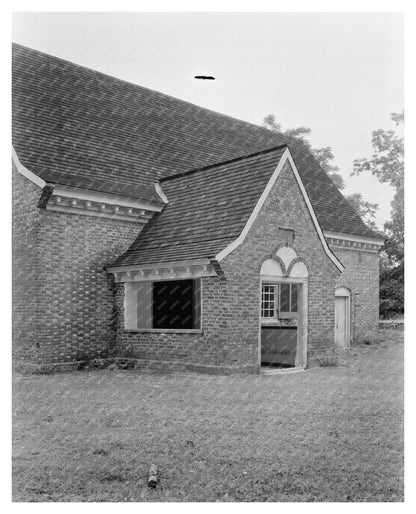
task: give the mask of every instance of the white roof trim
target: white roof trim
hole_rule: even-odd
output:
[[[156,202],[146,201],[129,197],[115,193],[110,193],[100,192],[84,188],[78,188],[73,186],[55,185],[53,193],[56,196],[75,198],[94,201],[146,210],[151,211],[160,212],[164,206],[157,205]],[[47,184],[47,182],[34,173],[29,170],[21,163],[12,144],[12,158],[19,173],[41,188],[43,189]]]
[[[189,266],[208,265],[211,261],[208,259],[194,259],[192,260],[173,261],[167,262],[162,262],[151,264],[136,265],[124,266],[119,266],[105,268],[111,273],[132,271],[149,270],[165,268],[176,268]]]
[[[196,260],[179,261],[168,263],[160,263],[156,265],[144,265],[117,267],[113,267],[107,268],[107,271],[114,274],[114,279],[116,283],[127,282],[148,282],[185,279],[193,279],[212,276],[217,276],[214,264],[207,259],[194,259]]]
[[[289,155],[289,150],[286,148],[277,166],[257,203],[244,228],[239,237],[231,243],[223,250],[216,255],[215,259],[219,262],[224,259],[227,255],[237,248],[244,240],[252,226],[266,199],[278,177],[287,159],[288,153]]]
[[[103,203],[146,210],[160,212],[163,207],[155,204],[131,197],[127,197],[123,195],[119,195],[116,193],[110,193],[100,192],[83,188],[79,188],[71,186],[60,185],[56,185],[53,192],[54,196],[59,196],[69,198],[76,198],[82,200],[88,200]]]
[[[324,250],[327,255],[337,268],[342,272],[345,268],[332,252],[327,243],[312,206],[295,164],[288,148],[286,148],[275,170],[255,207],[239,237],[231,243],[223,250],[216,255],[215,259],[219,262],[225,258],[230,253],[238,247],[245,239],[278,177],[284,165],[289,161],[296,179],[305,201]]]
[[[45,188],[46,182],[37,175],[29,170],[21,163],[13,146],[12,144],[12,158],[14,162],[19,173],[41,188]]]
[[[288,150],[288,159],[290,163],[296,179],[305,201],[308,207],[311,217],[320,239],[322,245],[325,252],[330,259],[342,273],[345,269],[343,265],[330,249],[328,245],[315,213],[314,210],[302,181],[296,166],[291,155]]]
[[[375,244],[380,246],[384,245],[384,239],[379,238],[375,238],[364,236],[360,236],[356,235],[337,232],[325,231],[324,234],[326,238],[343,239],[349,241],[353,241],[355,242]]]
[[[156,192],[164,203],[166,204],[170,202],[169,201],[166,195],[165,195],[159,182],[154,183]]]

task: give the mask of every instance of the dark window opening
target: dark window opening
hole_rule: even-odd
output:
[[[200,296],[199,281],[193,280],[179,280],[175,281],[162,281],[153,283],[152,317],[152,326],[156,329],[192,329],[199,328],[200,322]]]
[[[297,318],[298,304],[298,284],[280,284],[280,303],[279,318],[284,319],[293,318]]]

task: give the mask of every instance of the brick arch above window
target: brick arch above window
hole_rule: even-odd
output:
[[[335,292],[335,296],[348,297],[352,296],[351,295],[351,293],[349,289],[345,287],[338,287]]]
[[[261,275],[278,276],[285,278],[308,278],[309,274],[307,267],[302,256],[300,256],[298,251],[284,242],[278,244],[271,253],[265,255],[259,260],[257,265]],[[280,265],[282,273],[277,274],[277,270],[274,274],[265,273],[264,263],[267,261],[274,261]],[[268,266],[273,270],[273,264],[269,263]],[[299,263],[297,267],[294,266]]]
[[[292,247],[286,245],[279,248],[276,253],[276,257],[277,257],[282,260],[284,264],[286,269],[290,269],[289,268],[290,265],[293,260],[298,258],[298,256],[296,252]]]
[[[290,278],[307,278],[308,276],[308,271],[306,266],[302,260],[298,258],[298,259],[292,261],[288,271],[288,274]]]
[[[265,276],[282,277],[286,277],[286,270],[283,263],[279,258],[279,260],[272,258],[267,258],[263,263],[261,267],[260,274]]]

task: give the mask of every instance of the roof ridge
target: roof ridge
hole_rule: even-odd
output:
[[[70,61],[17,43],[13,43],[13,63],[16,82],[15,101],[27,98],[34,103],[33,108],[24,113],[22,109],[15,109],[15,148],[25,155],[24,164],[30,169],[32,165],[40,175],[48,173],[51,179],[57,169],[65,170],[72,176],[75,185],[79,175],[117,181],[121,178],[136,185],[150,185],[158,180],[168,188],[170,178],[174,179],[201,170],[222,170],[218,166],[237,161],[234,167],[244,166],[242,159],[264,152],[272,151],[285,142],[301,170],[301,175],[319,217],[327,229],[342,229],[354,234],[368,234],[372,233],[325,173],[308,147],[298,139],[274,132],[260,125],[231,116],[143,86]],[[69,93],[65,76],[58,75],[60,90],[54,93],[50,82],[41,79],[34,90],[36,94],[27,94],[26,86],[44,75],[45,79],[52,78],[54,67],[63,69],[75,81],[76,93],[84,99],[91,95],[93,119],[100,124],[98,133],[101,137],[93,138],[87,142],[83,141],[81,153],[89,156],[89,167],[85,169],[85,162],[77,159],[67,148],[60,149],[54,144],[55,122],[46,115],[39,133],[27,127],[27,118],[30,122],[40,108],[40,117],[44,116],[46,98]],[[113,131],[113,119],[106,120],[98,109],[110,99],[114,104],[109,116],[116,116],[118,112],[126,113],[127,130],[131,132],[125,140]],[[73,134],[73,143],[79,144],[88,127],[87,116],[80,116],[80,134]],[[102,141],[102,135],[110,137],[117,154],[117,165],[113,166],[113,157]],[[42,156],[51,154],[51,159],[40,169],[36,155],[40,152]],[[130,103],[124,100],[126,91],[132,94],[137,110],[132,111]],[[331,205],[322,201],[322,193],[335,198]],[[79,116],[70,109],[78,104],[71,102],[65,115]],[[131,127],[143,128],[148,125],[150,130],[135,134]],[[172,122],[177,113],[185,109],[185,113],[178,118],[176,129]],[[93,84],[105,86],[102,95],[98,95]],[[200,134],[194,143],[195,133],[190,129],[193,123]],[[159,108],[165,117],[155,116]],[[269,157],[259,157],[258,161],[269,160]],[[36,134],[35,138],[28,137],[28,129],[30,135]]]
[[[288,145],[286,143],[266,149],[241,156],[224,161],[198,168],[196,168],[172,175],[160,178],[158,182],[163,182],[185,176],[202,171],[206,171],[208,169],[215,168],[224,165],[229,164],[246,159],[260,155],[270,153],[279,149],[288,148]]]

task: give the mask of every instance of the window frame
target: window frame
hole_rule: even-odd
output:
[[[170,279],[133,282],[125,282],[124,299],[124,332],[144,332],[167,333],[202,333],[202,282],[201,278],[185,278],[181,279],[175,278]],[[154,284],[160,282],[183,281],[193,280],[192,293],[192,304],[194,319],[193,324],[195,328],[153,328],[153,294]],[[147,301],[150,306],[150,312],[148,320],[143,324],[151,326],[140,326],[139,307],[143,298],[139,296],[140,288],[147,286],[150,293],[147,297]],[[197,300],[199,303],[199,307],[195,308]]]
[[[298,319],[298,284],[290,283],[279,284],[279,302],[278,319]],[[281,308],[281,300],[282,286],[289,286],[289,311],[283,311]],[[292,311],[292,296],[293,286],[296,286],[297,290],[296,297],[296,311]]]
[[[287,319],[299,319],[299,282],[280,282],[262,281],[261,288],[261,303],[260,301],[261,318],[262,322],[276,321]],[[289,311],[281,311],[281,294],[282,286],[289,286]],[[292,311],[292,293],[293,287],[297,287],[296,307],[296,311]],[[264,308],[264,302],[274,303],[273,312],[274,312],[273,316],[266,316],[262,315],[267,311],[269,312],[272,310],[270,307]],[[270,289],[266,293],[263,289],[266,288],[273,288],[275,297],[272,301],[269,296],[265,301],[265,294],[270,295]]]
[[[277,320],[277,301],[278,295],[276,295],[276,289],[278,289],[278,284],[264,283],[261,290],[261,318],[265,320]],[[263,306],[266,301],[269,305],[273,302],[274,307],[272,308],[269,306],[267,308]],[[263,313],[267,311],[268,312],[273,312],[273,316],[264,316]],[[270,297],[273,291],[274,296],[273,301]],[[266,292],[263,288],[271,288]],[[269,295],[266,300],[265,297],[266,294]]]

